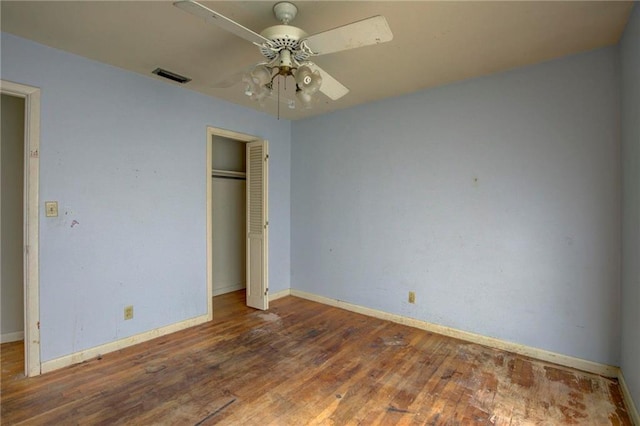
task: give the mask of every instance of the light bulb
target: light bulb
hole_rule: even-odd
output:
[[[308,66],[302,66],[297,69],[295,77],[296,81],[296,83],[300,86],[304,85],[305,81],[306,80],[307,80],[307,84],[311,82],[310,78],[311,70]]]

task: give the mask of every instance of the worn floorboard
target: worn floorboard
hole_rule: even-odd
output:
[[[236,292],[214,298],[214,321],[112,353],[91,361],[29,379],[23,376],[22,342],[2,344],[1,424],[58,425],[74,424],[189,425],[231,424],[236,425],[348,425],[352,424],[445,425],[631,425],[617,381],[574,370],[292,297],[288,297],[272,302],[270,311],[260,312],[244,306],[244,292]]]

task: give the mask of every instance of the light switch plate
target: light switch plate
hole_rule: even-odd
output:
[[[58,202],[56,201],[46,201],[45,204],[46,217],[57,217],[58,215]]]

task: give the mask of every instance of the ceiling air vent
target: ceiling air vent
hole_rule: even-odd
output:
[[[192,79],[172,72],[161,68],[156,68],[152,73],[157,75],[182,84],[188,83]]]

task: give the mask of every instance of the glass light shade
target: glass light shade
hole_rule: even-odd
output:
[[[253,96],[255,84],[251,76],[247,74],[244,74],[242,78],[243,83],[245,83],[245,89],[244,93],[248,96]]]
[[[300,90],[296,92],[296,96],[304,108],[310,108],[311,106],[311,101],[312,99],[311,94],[305,92],[301,90]]]
[[[266,67],[258,67],[255,69],[264,68],[264,70],[255,70],[250,74],[245,74],[242,80],[246,85],[245,90],[245,94],[253,100],[260,101],[264,100],[270,93],[270,89],[264,84],[259,84],[266,79],[270,83],[270,74]]]
[[[318,70],[312,71],[310,67],[306,65],[299,67],[295,75],[296,83],[299,89],[306,94],[311,95],[317,92],[321,86],[322,82],[322,76]]]
[[[254,68],[251,74],[251,77],[254,83],[259,86],[263,86],[267,84],[271,81],[271,73],[269,69],[265,66],[258,66]]]
[[[270,94],[270,90],[266,87],[265,86],[261,86],[256,88],[251,97],[254,100],[261,101],[265,98]]]

